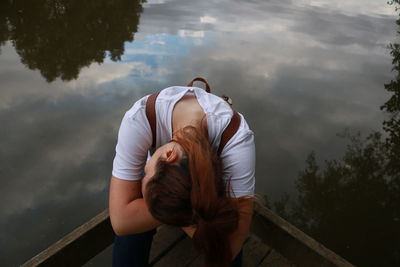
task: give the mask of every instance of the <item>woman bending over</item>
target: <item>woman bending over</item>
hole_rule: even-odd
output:
[[[109,203],[111,223],[116,234],[113,256],[113,266],[146,266],[152,239],[156,227],[162,224],[179,226],[192,238],[195,249],[204,257],[205,266],[240,266],[242,245],[248,234],[253,210],[255,156],[254,137],[241,113],[238,130],[220,150],[221,137],[231,120],[233,112],[229,104],[221,98],[196,87],[182,87],[174,86],[160,91],[155,102],[155,112],[156,122],[153,130],[154,136],[146,112],[146,106],[149,96],[144,97],[136,102],[123,118],[119,132],[110,187],[110,196]],[[151,157],[147,160],[149,150]]]

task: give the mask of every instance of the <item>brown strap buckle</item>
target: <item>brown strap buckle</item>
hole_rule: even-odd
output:
[[[221,98],[223,98],[231,107],[233,104],[233,100],[229,97],[225,95],[222,95]]]

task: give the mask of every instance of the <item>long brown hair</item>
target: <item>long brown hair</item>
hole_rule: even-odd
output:
[[[181,227],[196,224],[196,230],[193,237],[194,246],[198,253],[204,256],[206,266],[229,266],[232,259],[232,254],[229,239],[229,235],[237,228],[239,217],[237,202],[230,196],[229,181],[226,185],[222,178],[223,171],[221,160],[214,149],[209,145],[206,128],[202,127],[198,128],[187,126],[178,133],[174,140],[180,144],[185,151],[186,156],[179,163],[169,164],[161,160],[157,164],[156,173],[149,181],[146,188],[146,200],[152,215],[158,220],[164,223]]]

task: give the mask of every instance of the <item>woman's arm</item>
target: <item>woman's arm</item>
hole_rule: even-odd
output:
[[[145,165],[148,152],[152,142],[150,126],[146,117],[145,110],[147,95],[137,101],[130,110],[126,112],[122,120],[118,134],[118,142],[116,146],[116,154],[114,159],[112,175],[110,183],[109,202],[109,209],[111,222],[114,230],[117,235],[123,235],[143,232],[154,228],[161,224],[152,217],[142,196],[141,190],[142,176],[143,169]]]
[[[242,248],[244,242],[249,234],[252,217],[253,213],[254,201],[252,198],[246,198],[242,197],[238,198],[239,220],[238,227],[235,232],[231,233],[230,240],[233,259],[235,258]]]
[[[150,230],[162,224],[153,217],[149,211],[146,203],[142,197],[141,188],[141,180],[131,181],[123,180],[115,177],[111,177],[109,200],[109,210],[111,223],[115,233],[118,235],[122,235],[140,233]]]
[[[249,128],[243,116],[242,115],[241,128],[235,135],[223,150],[222,155],[224,170],[224,175],[230,179],[230,184],[232,191],[238,202],[239,210],[239,224],[237,230],[231,234],[230,240],[231,241],[232,254],[234,258],[240,251],[249,232],[253,213],[254,197],[250,197],[254,195],[255,185],[255,154],[254,133]]]

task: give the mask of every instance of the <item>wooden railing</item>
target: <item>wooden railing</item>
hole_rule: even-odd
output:
[[[256,205],[251,227],[251,232],[258,236],[262,241],[284,256],[287,259],[299,266],[304,266],[308,267],[313,266],[353,266],[353,265],[306,234],[282,218],[275,214],[267,208],[259,205]]]
[[[251,232],[260,238],[263,242],[271,247],[281,254],[290,261],[299,266],[354,266],[341,257],[325,247],[262,205],[256,204],[251,228]],[[22,265],[23,266],[81,266],[99,253],[107,247],[112,244],[114,236],[109,217],[108,210],[105,210],[52,245]]]
[[[25,263],[21,266],[58,266],[62,267],[81,266],[114,242],[114,234],[109,217],[108,209],[104,211],[77,228],[43,251]]]

